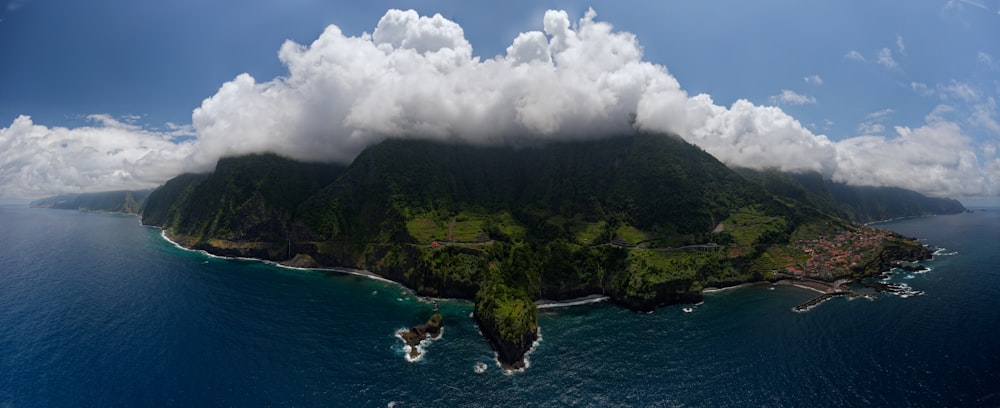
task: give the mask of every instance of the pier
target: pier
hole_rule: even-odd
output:
[[[843,286],[850,282],[849,280],[838,280],[832,283],[806,278],[798,278],[779,281],[778,284],[783,284],[814,291],[820,293],[820,295],[796,306],[792,309],[797,312],[801,312],[806,311],[832,298],[842,296],[848,296],[852,298],[872,295],[879,292],[878,288],[875,293],[861,292],[857,292],[846,288]]]
[[[817,297],[798,305],[793,308],[794,311],[799,312],[805,311],[821,303],[834,297],[846,295],[850,295],[853,297],[862,295],[851,291],[836,291],[824,293]]]

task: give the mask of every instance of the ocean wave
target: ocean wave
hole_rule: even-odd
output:
[[[589,296],[585,297],[563,301],[541,301],[535,304],[537,309],[545,309],[554,308],[575,306],[595,303],[604,302],[611,298],[607,296]]]
[[[204,250],[198,250],[187,248],[174,241],[167,236],[165,230],[159,227],[153,226],[146,226],[146,227],[160,229],[160,236],[175,247],[184,251],[198,253],[210,258],[228,260],[259,262],[267,265],[289,270],[312,272],[312,271],[331,272],[362,277],[394,285],[405,291],[397,301],[403,301],[407,297],[411,296],[416,297],[416,300],[422,303],[431,303],[439,301],[444,302],[454,302],[467,303],[469,300],[450,298],[439,298],[424,296],[416,296],[416,292],[398,282],[383,277],[369,271],[350,268],[343,268],[339,267],[331,268],[304,268],[285,265],[278,262],[256,258],[246,257],[233,257],[216,255]]]
[[[204,250],[199,250],[187,248],[172,240],[166,235],[166,231],[161,228],[161,237],[174,246],[182,250],[201,254],[207,257],[217,259],[232,260],[245,261],[258,262],[273,266],[278,266],[293,269],[304,270],[301,268],[288,267],[273,261],[249,257],[233,257],[216,255]]]
[[[760,284],[755,282],[750,282],[741,284],[719,288],[713,287],[704,288],[702,291],[703,294],[710,293],[716,293],[736,289],[755,285]]]

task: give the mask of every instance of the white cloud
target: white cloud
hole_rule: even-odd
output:
[[[971,139],[963,133],[956,123],[941,121],[913,129],[906,127],[897,127],[898,136],[894,138],[874,136],[860,136],[837,142],[838,162],[834,180],[863,185],[894,186],[906,188],[938,196],[989,195],[998,193],[988,185],[988,174],[980,164]]]
[[[952,80],[948,84],[938,85],[938,87],[942,99],[956,99],[968,102],[979,100],[979,92],[969,84]]]
[[[898,64],[893,58],[891,50],[887,48],[882,48],[879,52],[876,62],[881,65],[888,69],[894,69],[898,68]]]
[[[998,148],[996,144],[990,143],[986,143],[981,147],[984,153],[984,157],[988,159],[992,159],[996,155]]]
[[[574,24],[563,10],[545,12],[542,31],[525,32],[513,39],[505,55],[485,60],[475,56],[461,26],[438,15],[427,17],[412,11],[389,10],[370,34],[349,36],[332,24],[308,46],[286,40],[277,54],[289,73],[264,82],[244,73],[225,83],[193,111],[191,126],[168,124],[162,132],[139,127],[131,119],[91,114],[92,126],[73,129],[41,127],[24,115],[0,131],[0,195],[30,197],[73,191],[89,191],[153,186],[183,171],[209,171],[220,156],[269,151],[298,159],[349,162],[366,147],[388,138],[416,138],[480,144],[532,144],[546,141],[595,138],[631,132],[633,124],[643,130],[675,132],[729,165],[756,168],[774,167],[788,171],[817,171],[855,184],[898,185],[939,195],[983,191],[985,181],[968,138],[940,112],[928,115],[928,125],[916,129],[900,128],[900,137],[863,136],[835,143],[814,133],[779,108],[738,100],[728,107],[715,104],[708,94],[688,95],[666,68],[643,60],[642,48],[632,33],[615,31],[610,24],[597,21],[592,9]],[[774,99],[783,103],[816,103],[814,98],[785,89]],[[865,59],[854,50],[846,58]],[[893,153],[888,165],[882,153]]]
[[[929,88],[926,84],[918,82],[911,82],[910,85],[913,90],[919,94],[925,96],[932,95],[934,91]]]
[[[896,42],[897,47],[897,51],[902,55],[906,55],[906,49],[903,38],[901,35],[897,35]]]
[[[1000,70],[1000,64],[994,61],[992,55],[988,53],[983,51],[979,51],[977,55],[977,61],[983,64],[991,70]]]
[[[822,78],[818,75],[811,75],[803,78],[804,80],[807,84],[816,85],[822,85],[824,82]]]
[[[945,116],[951,115],[957,111],[953,106],[944,104],[939,104],[934,107],[930,113],[924,117],[927,123],[946,122],[950,120]]]
[[[864,135],[874,135],[881,134],[885,130],[885,126],[881,123],[869,122],[863,122],[858,126],[857,131],[858,133]]]
[[[973,124],[983,128],[990,132],[996,136],[1000,136],[1000,123],[997,119],[997,104],[995,99],[990,97],[983,103],[977,104],[972,108],[972,112],[970,120]]]
[[[948,0],[945,5],[945,9],[961,9],[961,4],[964,4],[973,6],[983,10],[989,10],[985,5],[978,2],[973,1],[969,0]]]
[[[867,120],[871,120],[882,119],[886,117],[895,112],[892,108],[887,108],[882,110],[869,113],[865,118]]]
[[[179,173],[185,159],[192,151],[191,143],[173,144],[161,134],[132,127],[106,115],[91,115],[89,119],[99,125],[71,129],[59,127],[50,128],[34,124],[29,116],[19,116],[7,128],[0,128],[0,184],[3,196],[10,198],[34,198],[68,192],[101,191],[119,189],[150,188]]]
[[[866,61],[865,57],[859,52],[855,50],[851,50],[843,56],[845,58],[862,62]]]
[[[865,120],[858,125],[857,132],[861,135],[878,135],[885,131],[885,126],[882,122],[895,111],[893,109],[888,108],[870,113],[865,116]]]
[[[811,104],[816,103],[816,98],[806,95],[797,93],[793,91],[785,89],[780,94],[770,97],[771,103],[778,104],[800,105],[805,104]]]

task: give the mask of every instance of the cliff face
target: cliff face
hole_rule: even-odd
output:
[[[898,235],[894,235],[886,240],[877,255],[862,267],[864,276],[874,276],[890,270],[895,267],[899,261],[913,262],[932,258],[932,254],[929,249],[915,241]]]
[[[929,197],[916,192],[900,188],[890,187],[854,186],[825,179],[819,173],[811,172],[799,174],[767,170],[763,171],[744,169],[739,169],[740,174],[750,180],[761,185],[774,195],[808,204],[829,214],[863,223],[906,217],[933,215],[956,214],[967,210],[958,200],[945,198]]]
[[[186,246],[226,256],[243,256],[274,260],[283,260],[291,258],[292,239],[289,227],[298,204],[337,177],[343,169],[339,166],[295,162],[275,155],[267,154],[221,159],[214,173],[207,175],[182,175],[169,181],[162,187],[151,194],[142,214],[144,224],[163,227],[174,240]]]
[[[735,173],[706,153],[674,136],[639,134],[630,136],[530,148],[476,147],[417,141],[390,140],[365,150],[349,167],[296,163],[270,154],[221,159],[213,175],[180,175],[151,194],[145,205],[143,223],[164,227],[168,235],[185,246],[228,256],[249,256],[300,265],[361,268],[406,285],[422,295],[474,299],[476,320],[504,366],[516,368],[539,334],[534,299],[561,299],[603,293],[632,310],[648,311],[665,304],[700,301],[703,287],[729,285],[769,278],[807,256],[796,242],[822,239],[857,227],[806,200],[790,203]],[[888,248],[885,256],[898,255]]]
[[[483,287],[476,295],[474,317],[485,336],[497,352],[499,361],[505,369],[519,369],[525,367],[524,356],[538,337],[537,310],[531,300],[523,292],[512,289],[503,284],[492,284],[487,287]]]
[[[146,198],[152,190],[124,190],[118,191],[61,195],[34,201],[30,203],[30,207],[39,208],[68,209],[74,210],[128,214],[138,214]]]

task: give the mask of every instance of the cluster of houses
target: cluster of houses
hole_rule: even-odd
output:
[[[788,272],[802,278],[807,273],[812,276],[828,277],[860,265],[863,259],[878,249],[887,235],[884,231],[874,228],[862,227],[855,230],[843,231],[832,237],[822,236],[818,238],[809,240],[800,240],[795,243],[801,246],[801,250],[812,257],[804,265],[788,266]]]

